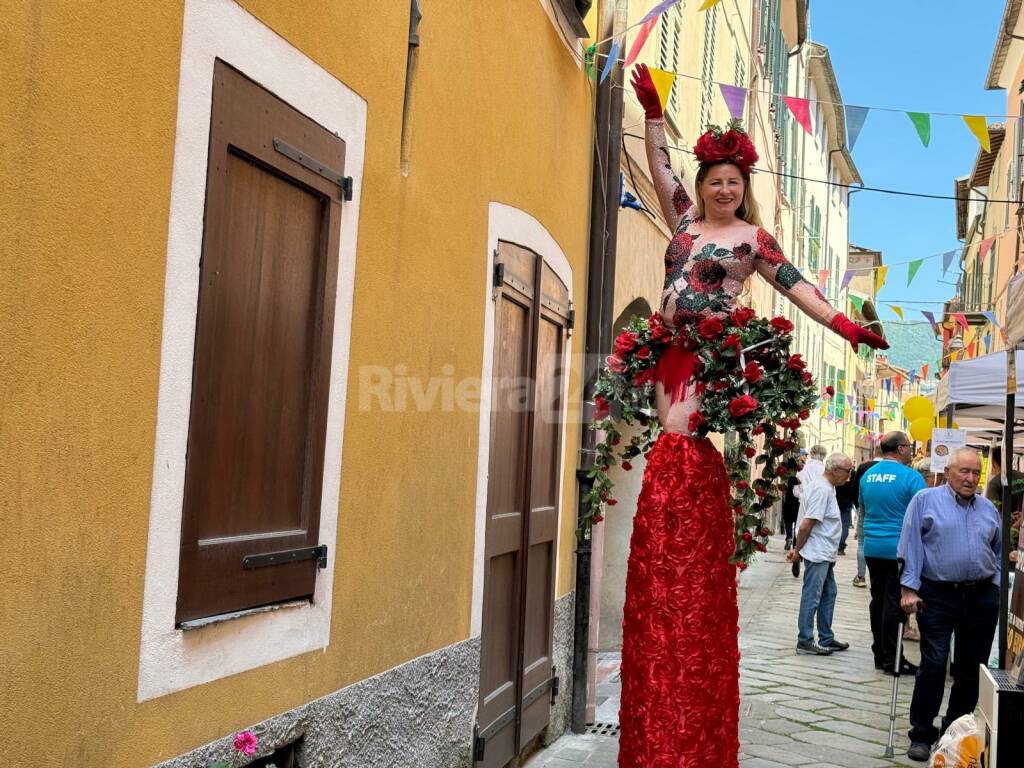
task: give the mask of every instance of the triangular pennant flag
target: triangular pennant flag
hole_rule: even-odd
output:
[[[654,68],[649,68],[649,73],[657,91],[663,108],[667,103],[670,93],[676,77],[676,73]]]
[[[820,269],[818,275],[818,290],[824,292],[826,284],[830,274],[830,270],[826,269]]]
[[[916,129],[920,139],[925,147],[929,146],[930,138],[930,113],[908,112],[906,113],[913,123]]]
[[[991,334],[986,334],[983,341],[984,341],[985,351],[987,355],[990,351],[991,339]]]
[[[846,270],[842,279],[840,289],[841,291],[846,289],[851,281],[854,275],[853,270]]]
[[[607,59],[599,78],[599,83],[602,83],[606,80],[615,64],[620,50],[620,41],[617,39],[613,41],[608,53]]]
[[[845,105],[845,116],[847,128],[848,142],[848,148],[851,152],[855,145],[870,109],[869,107]]]
[[[742,120],[747,92],[746,88],[724,84],[720,84],[720,89],[724,100],[729,110],[731,117],[738,120]]]
[[[857,296],[851,295],[848,297],[850,302],[859,313],[863,313],[864,299]]]
[[[642,49],[650,33],[658,22],[658,18],[650,19],[643,23],[638,32],[633,44],[628,53],[624,66],[627,68],[631,66],[638,56]]]
[[[923,263],[924,259],[918,259],[910,262],[908,265],[908,273],[907,284],[909,287],[917,272]]]
[[[982,312],[983,316],[993,325],[997,328],[1001,328],[994,311],[986,311]]]
[[[679,2],[679,0],[664,0],[649,11],[647,15],[642,19],[642,23],[645,23],[653,19],[657,19],[665,10]]]
[[[927,319],[932,327],[933,331],[937,334],[938,330],[935,318],[933,312],[929,311],[923,311],[922,309],[921,314]]]
[[[956,249],[945,252],[943,255],[943,275],[945,275],[948,270],[951,263],[956,253]]]
[[[698,11],[702,11],[707,10],[714,6],[718,4],[722,0],[705,0],[705,1],[699,9],[698,7]]]
[[[984,115],[963,115],[963,119],[968,128],[977,139],[982,149],[987,153],[991,153],[990,139],[986,119]]]
[[[995,236],[990,236],[982,241],[979,248],[979,261],[983,263],[988,253],[991,249],[995,240]]]
[[[585,71],[588,78],[594,80],[596,75],[594,65],[594,61],[596,53],[596,43],[586,47],[585,58]]]
[[[976,352],[976,342],[972,341],[967,348],[967,355],[968,359],[973,358]]]
[[[888,266],[880,266],[875,273],[875,291],[876,295],[879,293],[885,281],[888,269]]]
[[[969,329],[969,325],[967,320],[965,314],[961,312],[954,312],[952,314],[955,319],[965,330]]]
[[[902,374],[896,374],[894,382],[894,386],[898,391],[902,387],[903,379]]]
[[[796,120],[804,129],[809,134],[813,134],[810,115],[809,102],[807,99],[796,97],[784,96],[783,100]]]
[[[904,319],[904,316],[902,307],[896,305],[888,304],[888,305],[898,317],[902,320]]]
[[[908,380],[910,385],[913,385],[916,377],[917,377],[917,375],[916,371],[911,371],[908,375]]]
[[[929,364],[923,364],[921,368],[921,373],[922,379],[928,380],[927,379],[929,368]]]

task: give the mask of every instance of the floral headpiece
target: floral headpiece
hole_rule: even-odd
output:
[[[716,125],[710,125],[707,130],[698,140],[694,146],[694,154],[702,165],[728,161],[736,165],[745,176],[749,176],[751,167],[758,161],[758,155],[751,140],[743,129],[739,120],[733,119],[723,129]]]

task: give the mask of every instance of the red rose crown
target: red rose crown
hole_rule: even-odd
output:
[[[699,138],[694,147],[694,153],[700,163],[714,163],[728,161],[736,165],[745,176],[749,176],[751,168],[758,159],[758,155],[751,140],[742,128],[739,120],[731,120],[724,130],[718,126],[713,125]]]

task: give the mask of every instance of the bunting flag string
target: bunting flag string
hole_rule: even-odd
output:
[[[892,304],[887,304],[888,307],[893,310],[894,313],[902,320],[904,319],[904,315],[902,307]]]
[[[722,0],[706,0],[698,9],[698,11],[705,11],[713,7],[718,4]]]
[[[927,377],[929,369],[929,364],[923,364],[921,368],[921,373],[922,379],[927,380]]]
[[[943,260],[943,275],[945,276],[949,268],[953,258],[956,254],[956,249],[950,250],[942,254]]]
[[[821,269],[818,273],[818,282],[817,286],[819,291],[824,292],[831,271],[828,269]]]
[[[649,73],[659,96],[663,109],[667,103],[671,90],[676,78],[675,73],[655,68],[649,68]]]
[[[985,258],[995,242],[995,236],[991,236],[981,241],[979,248],[979,263],[984,263]]]
[[[922,314],[928,321],[932,327],[933,332],[938,336],[938,328],[935,317],[933,312],[931,311],[920,310]]]
[[[961,312],[955,312],[951,313],[954,318],[965,330],[969,329],[969,325],[967,320],[965,314]]]
[[[641,21],[641,25],[656,19],[673,5],[677,4],[681,0],[663,0],[663,1],[650,10]]]
[[[853,295],[849,295],[848,298],[850,302],[859,313],[863,314],[863,306],[866,299]]]
[[[992,325],[1001,330],[1002,328],[1001,324],[998,321],[994,311],[985,311],[981,313]]]
[[[991,333],[985,334],[984,341],[985,353],[988,354],[990,350],[991,342]]]
[[[930,123],[930,114],[922,112],[914,112],[908,111],[907,114],[914,125],[920,139],[924,147],[929,147],[931,128]]]
[[[924,259],[922,258],[909,262],[908,269],[907,286],[909,287],[917,272],[923,263]]]
[[[848,269],[845,272],[841,282],[840,291],[846,290],[848,287],[854,275],[854,270]]]

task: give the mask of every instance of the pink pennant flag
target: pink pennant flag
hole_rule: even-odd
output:
[[[960,312],[951,313],[953,316],[960,325],[966,330],[969,326],[967,319],[964,313]]]
[[[813,134],[811,123],[809,104],[809,100],[797,97],[784,96],[783,100],[796,120],[804,129],[809,134]]]
[[[659,20],[658,18],[653,18],[643,23],[638,32],[635,40],[627,56],[624,66],[626,68],[630,67],[636,59],[641,51],[650,33],[657,24]]]
[[[720,84],[720,89],[724,100],[729,110],[731,117],[738,120],[742,120],[747,93],[746,88],[724,84]]]
[[[979,262],[983,263],[988,253],[991,249],[995,240],[995,236],[990,236],[981,242],[979,250]]]
[[[830,270],[826,269],[820,269],[818,275],[818,291],[824,292],[826,283],[827,283],[830,274]]]

